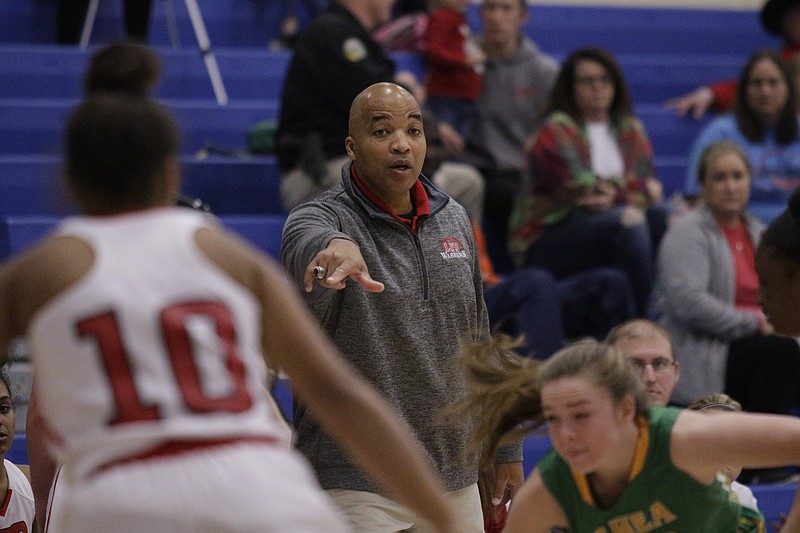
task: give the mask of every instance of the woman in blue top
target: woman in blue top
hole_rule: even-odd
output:
[[[800,139],[796,109],[797,96],[788,67],[777,51],[763,50],[755,53],[746,64],[741,74],[733,112],[715,119],[706,126],[697,138],[691,150],[684,192],[689,197],[698,196],[700,188],[697,173],[699,159],[704,149],[717,140],[729,139],[742,146],[753,168],[750,210],[767,223],[774,219],[784,207],[791,194],[800,183]]]

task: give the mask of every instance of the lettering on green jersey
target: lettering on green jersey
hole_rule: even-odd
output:
[[[676,520],[677,516],[673,513],[660,501],[655,501],[650,505],[649,510],[642,510],[616,517],[608,521],[607,526],[603,526],[596,529],[593,533],[647,533],[657,529]]]

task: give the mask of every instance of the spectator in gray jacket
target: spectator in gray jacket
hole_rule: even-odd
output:
[[[700,178],[702,204],[669,227],[658,253],[658,279],[665,301],[663,324],[672,336],[677,360],[681,364],[682,374],[671,399],[681,405],[687,405],[697,398],[716,392],[724,392],[738,399],[745,410],[786,414],[791,408],[800,404],[800,349],[795,339],[776,335],[761,309],[758,298],[759,284],[755,268],[754,253],[765,225],[746,211],[750,188],[750,168],[746,156],[740,147],[731,141],[723,140],[709,146],[701,157],[698,172]]]
[[[520,193],[524,163],[525,145],[534,132],[540,111],[544,106],[559,69],[555,59],[541,51],[523,31],[529,17],[529,9],[526,0],[484,0],[481,5],[482,33],[482,47],[487,54],[481,94],[475,104],[476,115],[471,132],[467,139],[467,160],[482,172],[485,182],[484,223],[492,257],[496,268],[501,272],[512,270],[512,266],[504,251],[506,243],[509,216],[512,210],[514,198]]]

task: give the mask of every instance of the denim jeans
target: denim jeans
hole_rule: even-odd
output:
[[[427,101],[427,106],[439,121],[447,123],[457,131],[463,138],[467,138],[474,122],[476,113],[474,103],[466,100],[454,98],[435,96],[428,96]]]
[[[559,280],[599,267],[615,267],[625,273],[632,287],[637,317],[647,318],[649,300],[654,281],[653,248],[649,230],[646,222],[628,226],[622,222],[623,207],[615,207],[606,211],[598,212],[582,211],[569,215],[557,223],[547,227],[528,249],[525,260],[525,267],[535,266],[548,270]]]
[[[529,268],[503,277],[499,284],[484,290],[484,296],[491,325],[493,331],[500,331],[513,335],[524,334],[525,344],[518,349],[521,354],[545,359],[564,345],[563,321],[561,310],[561,302],[556,281],[551,274],[544,270],[536,268]]]
[[[519,272],[504,276],[500,283],[485,290],[484,295],[492,329],[514,335],[524,334],[524,344],[518,349],[520,353],[540,359],[545,359],[564,346],[566,338],[593,337],[598,340],[603,340],[613,326],[634,317],[634,308],[632,292],[626,275],[617,269],[611,268],[594,269],[557,281],[548,271],[538,268],[528,268]]]

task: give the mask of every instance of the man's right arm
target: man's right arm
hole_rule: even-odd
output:
[[[334,238],[327,246],[313,257],[306,267],[303,279],[303,284],[306,292],[312,292],[315,283],[327,288],[340,290],[345,288],[347,280],[351,279],[362,285],[366,289],[371,292],[382,292],[384,288],[383,283],[373,280],[370,275],[365,261],[357,244],[348,238]],[[316,269],[321,269],[321,273],[317,276]]]
[[[339,229],[340,225],[339,220],[335,212],[326,205],[316,202],[310,202],[294,209],[288,216],[283,229],[280,257],[280,262],[290,277],[302,288],[306,270],[310,262],[319,252],[327,247],[334,238],[350,239]]]

